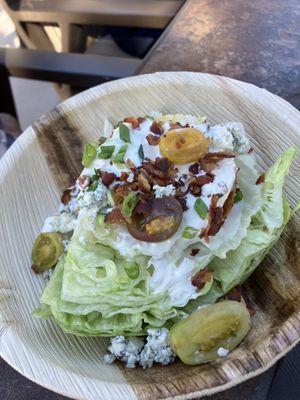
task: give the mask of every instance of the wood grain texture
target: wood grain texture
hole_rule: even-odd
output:
[[[110,82],[89,90],[66,101],[25,131],[0,162],[0,252],[1,256],[0,283],[0,355],[16,369],[27,377],[46,387],[74,398],[91,400],[102,399],[155,399],[170,398],[187,399],[215,393],[235,385],[264,371],[296,344],[300,336],[300,267],[299,219],[294,215],[281,239],[246,284],[256,309],[251,331],[244,343],[226,358],[207,365],[189,367],[179,362],[167,367],[154,367],[149,370],[125,370],[119,365],[105,366],[101,359],[108,341],[100,338],[81,338],[65,334],[52,322],[33,319],[31,313],[37,305],[45,282],[30,271],[30,252],[34,238],[40,231],[45,217],[52,214],[58,206],[61,190],[72,181],[81,168],[80,161],[83,142],[100,136],[105,117],[115,122],[128,115],[144,115],[155,109],[167,113],[186,113],[207,115],[212,124],[233,120],[242,121],[251,139],[262,171],[271,165],[282,151],[292,145],[300,146],[300,114],[282,99],[252,85],[222,77],[195,73],[159,73]],[[288,199],[294,206],[300,197],[299,156],[293,165],[285,187]]]

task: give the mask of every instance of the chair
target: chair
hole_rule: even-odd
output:
[[[93,36],[103,32],[103,27],[125,27],[163,30],[168,24],[182,5],[183,1],[173,0],[62,0],[53,0],[49,1],[43,0],[1,0],[4,8],[14,22],[18,34],[23,45],[29,49],[54,50],[54,46],[47,34],[47,27],[59,27],[61,32],[60,39],[61,39],[60,48],[62,52],[82,52],[86,51],[88,35]]]
[[[140,61],[146,54],[182,5],[183,0],[80,0],[0,0],[5,10],[13,21],[22,46],[30,50],[47,51],[52,53],[24,53],[25,60],[22,75],[26,71],[31,75],[32,62],[38,62],[34,73],[39,75],[43,72],[43,76],[48,77],[52,80],[53,74],[57,77],[60,67],[65,79],[68,75],[69,85],[54,85],[62,100],[77,93],[82,85],[89,87],[95,78],[85,75],[85,84],[72,77],[76,75],[82,76],[79,67],[85,72],[96,73],[98,83],[100,83],[98,69],[102,75],[102,81],[131,75],[136,71]],[[66,53],[84,53],[87,57],[51,57],[54,51]],[[9,52],[13,59],[14,71],[17,67],[16,63],[20,66],[20,57],[23,52]],[[69,67],[71,74],[66,71]],[[49,63],[49,72],[48,67],[45,61]],[[58,65],[54,65],[57,59]],[[72,73],[75,68],[76,73]]]

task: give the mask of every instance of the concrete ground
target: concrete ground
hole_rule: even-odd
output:
[[[14,96],[18,117],[21,129],[25,130],[30,124],[44,113],[51,110],[54,106],[58,104],[61,100],[52,83],[48,82],[17,78],[11,78],[10,80]],[[15,32],[14,25],[0,5],[0,47],[19,47],[19,40]]]

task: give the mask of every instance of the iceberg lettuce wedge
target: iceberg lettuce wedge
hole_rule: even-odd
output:
[[[213,242],[211,250],[207,247],[200,250],[197,271],[207,265],[213,270],[213,280],[208,282],[200,292],[192,291],[189,299],[176,303],[175,298],[182,301],[181,288],[181,277],[176,269],[169,271],[167,263],[164,272],[175,275],[172,283],[164,282],[165,274],[158,275],[157,271],[151,271],[151,263],[155,264],[149,256],[135,254],[134,258],[126,258],[108,245],[115,240],[115,231],[104,225],[103,219],[91,209],[80,217],[67,254],[61,258],[42,296],[40,308],[35,312],[35,316],[47,318],[51,316],[65,332],[85,336],[143,335],[149,326],[156,327],[165,326],[188,313],[202,304],[214,302],[236,285],[245,281],[278,239],[290,217],[290,208],[282,191],[284,180],[295,154],[295,148],[286,151],[266,174],[264,185],[254,185],[257,175],[256,168],[242,156],[240,157],[241,169],[239,184],[247,201],[238,203],[244,206],[242,226],[235,226],[228,242],[229,228],[225,227],[223,233],[220,229],[219,243]],[[151,276],[161,283],[160,290],[151,290]],[[186,265],[183,276],[188,280],[192,269]],[[182,252],[183,260],[188,260],[190,248]],[[222,246],[223,235],[227,235],[227,244]]]

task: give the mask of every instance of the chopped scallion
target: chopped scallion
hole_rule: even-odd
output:
[[[205,220],[207,216],[208,212],[208,208],[204,202],[201,198],[197,198],[197,199],[194,204],[194,208],[200,217],[201,219]]]
[[[189,226],[187,226],[186,228],[185,226],[184,232],[183,230],[182,237],[183,237],[187,239],[192,239],[196,237],[199,232],[199,230],[193,227]]]
[[[130,134],[129,128],[125,125],[125,124],[121,123],[119,125],[119,135],[120,139],[124,141],[124,142],[131,143]]]
[[[122,206],[121,212],[125,217],[130,218],[135,207],[137,203],[138,199],[136,194],[134,193],[129,193],[125,198],[123,201]]]
[[[86,144],[85,144],[82,161],[82,163],[86,168],[90,166],[95,159],[97,154],[96,148],[92,145],[93,144],[88,143]]]

